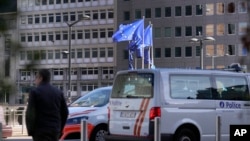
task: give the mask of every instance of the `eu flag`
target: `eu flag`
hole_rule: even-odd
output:
[[[138,20],[132,23],[125,25],[121,24],[119,27],[118,31],[115,32],[112,37],[114,42],[116,42],[127,41],[132,40],[134,32],[135,32],[137,28],[141,26],[143,24],[144,26],[144,19],[140,19],[142,20]]]

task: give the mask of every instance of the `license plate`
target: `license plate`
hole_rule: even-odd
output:
[[[136,112],[121,112],[120,117],[127,118],[135,118],[136,114]]]

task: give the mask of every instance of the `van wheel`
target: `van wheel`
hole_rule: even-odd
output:
[[[90,140],[91,141],[105,141],[104,136],[108,134],[107,127],[103,126],[100,126],[96,127],[91,135]]]
[[[177,132],[175,136],[175,137],[174,141],[198,141],[197,137],[193,131],[189,129],[185,128],[181,129],[178,131]]]

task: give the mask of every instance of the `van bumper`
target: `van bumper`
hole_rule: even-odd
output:
[[[110,135],[105,135],[105,141],[154,141],[154,136],[140,137],[134,136],[130,136],[116,135],[112,135],[108,134]],[[161,140],[173,141],[173,135],[171,134],[165,134],[163,135],[162,133],[161,138]]]

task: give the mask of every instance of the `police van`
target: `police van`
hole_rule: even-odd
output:
[[[110,98],[109,109],[109,135],[105,136],[106,141],[154,141],[154,122],[156,117],[160,117],[160,124],[159,128],[161,140],[176,141],[215,141],[218,133],[221,141],[229,141],[230,135],[230,125],[250,125],[250,105],[249,84],[250,76],[244,73],[239,73],[226,71],[212,70],[171,69],[142,69],[138,70],[129,70],[121,71],[116,74],[112,91]],[[218,119],[220,119],[220,123],[216,124]]]

